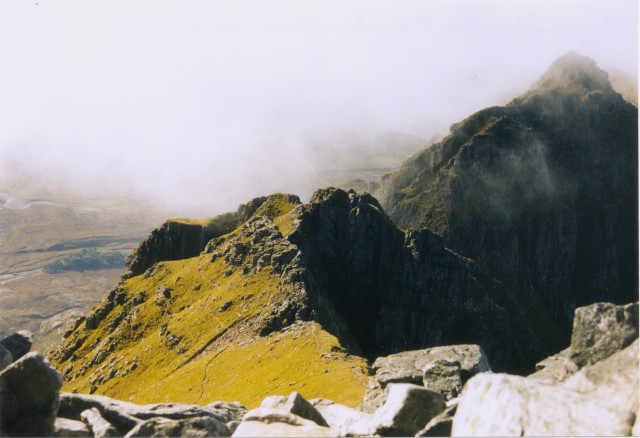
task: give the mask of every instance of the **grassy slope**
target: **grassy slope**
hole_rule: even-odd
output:
[[[86,330],[82,323],[67,340],[68,345],[80,339],[82,344],[71,357],[65,359],[59,350],[52,355],[52,363],[70,379],[63,389],[68,391],[93,392],[140,403],[164,401],[206,403],[216,400],[238,400],[250,407],[258,405],[265,396],[273,394],[286,394],[295,389],[307,397],[324,397],[353,406],[361,402],[366,384],[366,364],[363,359],[346,354],[336,338],[326,332],[316,323],[295,324],[286,330],[261,337],[256,334],[275,308],[289,298],[293,292],[293,284],[286,284],[266,266],[256,272],[244,274],[220,257],[212,263],[210,253],[189,259],[159,264],[153,275],[132,277],[121,288],[118,304],[94,330]],[[276,198],[261,207],[257,213],[268,216],[285,232],[293,227],[291,210],[294,206]],[[221,238],[221,245],[233,245],[239,232],[235,231]]]

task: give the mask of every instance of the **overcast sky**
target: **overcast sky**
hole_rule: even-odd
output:
[[[159,196],[198,199],[213,213],[236,208],[237,203],[278,189],[293,192],[320,166],[310,159],[309,147],[348,145],[353,138],[365,143],[391,131],[429,138],[473,112],[490,105],[503,104],[527,89],[557,57],[572,49],[595,59],[601,67],[637,75],[638,7],[637,0],[487,1],[426,0],[418,1],[214,1],[112,0],[106,1],[0,0],[0,169],[5,177],[11,172],[36,172],[35,181],[50,185],[56,178],[71,181],[76,188],[132,187]]]

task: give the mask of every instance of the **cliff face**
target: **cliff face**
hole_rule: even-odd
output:
[[[302,207],[298,229],[288,238],[299,247],[307,274],[307,290],[311,296],[332,303],[333,312],[323,312],[323,305],[316,305],[318,320],[330,329],[332,320],[339,316],[345,322],[351,336],[357,340],[367,357],[371,358],[404,350],[460,343],[475,343],[482,346],[497,370],[525,371],[543,354],[544,348],[513,294],[492,278],[475,262],[459,255],[447,248],[443,239],[428,229],[401,231],[390,221],[374,197],[334,189],[317,191],[309,204]]]
[[[605,73],[589,59],[571,52],[556,61],[531,90],[506,106],[484,109],[452,127],[448,137],[407,161],[398,172],[386,176],[379,183],[375,193],[394,222],[403,228],[427,227],[442,235],[450,247],[486,267],[489,273],[518,295],[520,299],[534,304],[541,315],[548,315],[567,335],[574,309],[578,306],[598,301],[629,302],[637,296],[638,145],[637,109],[612,90]]]

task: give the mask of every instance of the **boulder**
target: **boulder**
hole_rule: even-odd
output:
[[[431,368],[426,380],[424,371],[429,363],[445,363],[437,361],[457,361],[460,365],[459,369],[460,385],[464,384],[469,378],[478,373],[491,370],[488,359],[480,346],[471,344],[462,345],[442,346],[419,350],[408,351],[377,358],[373,363],[372,368],[375,374],[367,386],[363,402],[358,408],[364,412],[372,413],[384,403],[386,386],[391,383],[410,383],[418,385],[424,385],[428,383],[430,387],[441,387],[447,397],[454,397],[452,393],[460,390],[461,386],[458,386],[455,371],[451,370],[454,375],[443,376],[442,382],[438,383],[437,374],[439,367],[435,366]]]
[[[570,376],[577,372],[579,368],[570,358],[571,353],[571,349],[568,348],[543,360],[536,364],[536,371],[528,376],[529,378],[536,379],[549,383],[561,382],[565,380]]]
[[[326,421],[313,405],[312,405],[297,392],[292,392],[288,397],[280,396],[272,396],[265,398],[261,404],[261,408],[265,408],[290,413],[312,421],[321,426],[328,426]]]
[[[80,420],[81,413],[88,409],[97,408],[101,415],[115,427],[122,436],[141,422],[141,419],[135,417],[130,414],[138,406],[131,403],[120,401],[104,396],[65,393],[60,393],[60,406],[57,416],[74,420]]]
[[[62,384],[62,378],[58,372],[50,366],[48,361],[37,353],[33,352],[25,355],[0,372],[0,435],[19,436],[51,436],[54,432],[54,426],[59,400],[59,390]]]
[[[638,302],[625,305],[616,305],[608,303],[598,303],[576,309],[574,318],[571,342],[571,359],[580,367],[595,363],[630,345],[638,336]]]
[[[458,396],[462,388],[461,369],[460,362],[456,360],[442,359],[437,359],[427,364],[423,370],[423,383],[424,387],[431,390],[442,394],[447,401]]]
[[[309,401],[318,411],[326,421],[335,436],[355,436],[368,435],[370,427],[373,422],[373,416],[355,409],[334,402],[330,400],[322,399],[314,399]]]
[[[617,409],[606,400],[586,395],[569,389],[518,376],[485,373],[476,376],[468,381],[459,400],[458,408],[453,421],[452,436],[601,436],[630,435],[636,415],[628,411]]]
[[[103,418],[99,410],[95,408],[91,408],[82,412],[80,416],[82,420],[89,428],[95,438],[116,437],[121,436],[113,425]]]
[[[455,402],[450,405],[448,405],[446,409],[431,420],[427,424],[422,430],[418,432],[415,436],[420,437],[436,437],[451,436],[453,418],[457,409],[457,400],[451,400]]]
[[[246,407],[239,402],[236,401],[232,402],[219,401],[215,401],[206,405],[205,408],[214,409],[214,410],[222,412],[228,416],[229,420],[226,422],[233,421],[240,421],[247,412]]]
[[[583,393],[602,400],[607,400],[608,405],[619,410],[628,410],[632,412],[637,412],[639,408],[639,390],[640,386],[639,375],[639,341],[637,340],[630,346],[595,364],[584,368],[572,376],[564,383],[563,387]]]
[[[257,408],[247,413],[232,435],[234,437],[327,437],[334,436],[330,428],[321,426],[314,422],[303,418],[296,415],[268,408]]]
[[[19,331],[0,341],[0,344],[10,352],[14,362],[29,352],[33,343],[32,337],[32,333],[28,331],[24,330],[25,331]]]
[[[91,432],[84,422],[80,421],[72,420],[64,418],[56,418],[54,426],[54,437],[66,438],[87,437],[92,435]]]
[[[13,358],[11,354],[5,347],[0,344],[0,371],[7,367],[8,366],[13,362]]]
[[[196,417],[180,420],[171,420],[161,417],[157,417],[145,421],[141,423],[124,436],[127,438],[132,437],[178,437],[182,436],[187,437],[226,437],[230,435],[226,425],[211,417]]]
[[[413,384],[390,384],[388,388],[388,394],[384,405],[373,414],[373,426],[370,431],[371,434],[377,434],[383,436],[413,436],[424,427],[429,421],[442,412],[446,407],[444,399],[441,394]]]

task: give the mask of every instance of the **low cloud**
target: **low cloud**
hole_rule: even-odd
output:
[[[326,170],[342,165],[354,166],[354,156],[361,154],[366,165],[386,166],[389,161],[370,159],[386,147],[398,149],[397,138],[429,139],[471,113],[489,105],[504,104],[535,81],[555,58],[572,49],[596,59],[600,66],[637,74],[637,3],[628,1],[436,1],[366,2],[273,1],[174,2],[155,0],[72,3],[60,0],[8,1],[0,4],[0,154],[1,183],[18,176],[50,188],[55,184],[90,193],[136,192],[142,196],[179,200],[191,211],[216,213],[234,208],[251,197],[281,190],[307,196]]]

